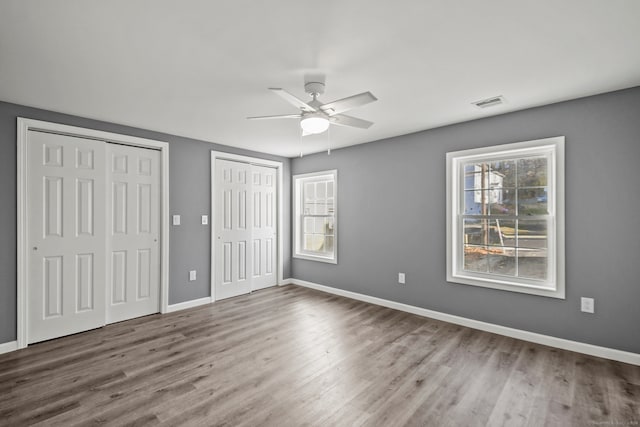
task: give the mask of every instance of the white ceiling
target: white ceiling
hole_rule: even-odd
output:
[[[331,127],[331,147],[346,146],[535,106],[640,85],[640,0],[457,0],[372,1],[358,0],[289,0],[267,1],[243,0],[0,0],[0,100],[290,157],[326,149],[326,135],[301,139],[297,120],[247,121],[246,116],[296,113],[296,109],[266,89],[279,86],[306,100],[303,85],[305,74],[326,74],[326,94],[320,99],[326,102],[369,90],[380,100],[347,113],[376,123],[369,130]],[[469,103],[496,95],[504,95],[507,104],[482,111]]]

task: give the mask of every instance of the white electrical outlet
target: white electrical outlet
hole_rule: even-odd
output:
[[[172,221],[174,226],[179,226],[181,223],[181,219],[180,215],[173,215]]]
[[[401,284],[405,284],[405,273],[398,273],[398,283]]]
[[[208,215],[202,215],[201,220],[201,224],[204,225],[208,225]]]
[[[196,279],[196,270],[193,270],[189,271],[189,281],[195,281]]]
[[[582,297],[581,300],[581,311],[583,312],[590,313],[594,313],[594,300],[595,299],[591,298]]]

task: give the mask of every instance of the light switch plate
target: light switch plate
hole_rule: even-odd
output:
[[[189,271],[189,281],[195,281],[196,279],[196,270],[193,270]]]
[[[401,284],[405,284],[405,273],[398,273],[398,283]]]
[[[201,220],[202,225],[208,225],[208,215],[202,215]]]
[[[172,222],[174,226],[180,225],[181,223],[181,219],[180,215],[173,215]]]

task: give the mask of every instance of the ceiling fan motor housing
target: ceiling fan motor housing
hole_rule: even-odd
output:
[[[319,95],[323,94],[325,90],[325,86],[324,83],[318,82],[308,82],[306,83],[305,84],[305,92],[313,96],[314,95]]]

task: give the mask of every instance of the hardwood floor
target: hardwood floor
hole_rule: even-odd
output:
[[[353,426],[357,425],[474,426],[567,426],[640,425],[640,367],[556,349],[433,320],[295,286],[290,284],[168,315],[154,315],[39,344],[0,356],[0,424],[9,426],[34,425],[130,425]]]

